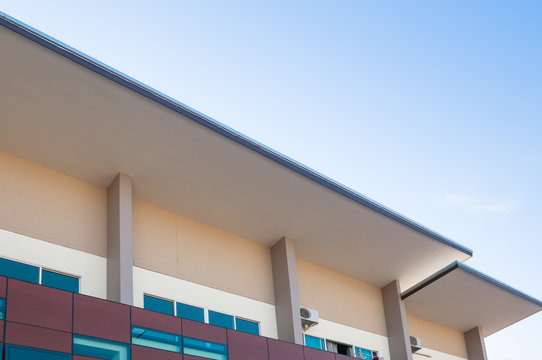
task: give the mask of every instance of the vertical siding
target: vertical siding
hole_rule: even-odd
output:
[[[380,289],[358,280],[297,258],[296,264],[297,270],[300,301],[301,306],[312,308],[318,311],[321,318],[330,321],[383,336],[387,336],[382,297]]]
[[[134,265],[139,267],[182,279],[274,305],[274,295],[270,251],[267,247],[206,225],[182,216],[139,201],[134,201],[133,235],[134,239]]]
[[[106,193],[105,189],[0,151],[0,228],[38,239],[105,257],[107,249],[106,242]]]
[[[423,348],[427,348],[466,359],[467,355],[463,333],[411,316],[407,316],[410,335],[420,338]]]

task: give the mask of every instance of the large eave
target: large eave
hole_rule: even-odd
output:
[[[0,101],[3,116],[0,120],[0,150],[7,152],[101,186],[106,187],[119,170],[133,177],[135,198],[181,214],[268,246],[285,235],[295,238],[297,255],[309,261],[379,286],[398,278],[405,288],[452,261],[468,259],[472,254],[471,250],[435,232],[253,140],[169,97],[5,15],[0,13],[1,66]]]
[[[481,327],[483,331],[483,336],[488,336],[542,310],[542,302],[489,276],[482,273],[460,262],[454,262],[445,268],[405,291],[402,296],[408,314],[421,319],[462,332],[465,332],[477,326]]]

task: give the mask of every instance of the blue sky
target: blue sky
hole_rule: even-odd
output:
[[[89,1],[0,1],[0,10],[50,35],[370,197],[474,250],[475,254],[468,264],[540,299],[542,295],[542,243],[540,227],[542,211],[542,2],[538,1],[272,1]],[[499,360],[523,358],[541,360],[542,314],[538,314],[486,339],[490,359]]]

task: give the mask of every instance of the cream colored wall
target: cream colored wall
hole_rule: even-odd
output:
[[[107,252],[106,235],[106,190],[100,187],[0,151],[0,229],[6,230],[70,248],[105,257]]]
[[[466,359],[467,355],[463,333],[458,331],[425,321],[421,319],[411,316],[407,316],[407,318],[410,335],[420,338],[423,349],[419,351],[423,354],[425,350],[433,350]]]
[[[382,297],[380,289],[355,279],[313,264],[298,258],[296,264],[297,270],[300,304],[305,307],[312,308],[318,311],[321,318],[337,323],[383,336],[387,336]]]
[[[43,241],[5,230],[0,230],[0,257],[1,257],[62,272],[80,277],[80,292],[83,294],[102,298],[106,298],[106,258]]]
[[[260,334],[272,338],[277,338],[277,330],[274,305],[241,296],[184,280],[137,267],[134,267],[134,306],[143,307],[143,294],[147,294],[160,296],[168,299],[217,311],[228,314],[237,316],[260,322]]]
[[[252,299],[274,305],[274,295],[270,253],[269,248],[179,215],[136,200],[133,203],[133,220],[134,262],[135,266]]]

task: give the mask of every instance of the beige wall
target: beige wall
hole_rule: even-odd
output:
[[[384,336],[387,336],[382,297],[380,289],[355,279],[313,264],[297,258],[296,264],[297,268],[300,302],[301,306],[312,308],[319,311],[319,316],[323,319]]]
[[[0,228],[41,240],[105,257],[107,249],[106,242],[106,190],[100,187],[0,151]]]
[[[422,347],[431,349],[463,358],[467,358],[467,356],[463,333],[411,316],[407,316],[410,335],[421,339]]]
[[[134,265],[139,267],[232,293],[274,305],[274,297],[270,250],[264,246],[206,225],[182,216],[139,201],[133,200],[133,217]]]

